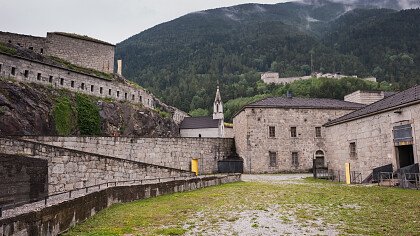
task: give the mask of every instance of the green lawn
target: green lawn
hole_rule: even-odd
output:
[[[233,230],[250,227],[247,232],[258,230],[264,234],[293,234],[294,230],[304,230],[309,234],[328,234],[328,230],[339,234],[364,235],[420,235],[420,191],[372,186],[349,186],[323,181],[309,179],[300,181],[279,183],[275,184],[251,182],[241,182],[212,187],[190,192],[169,195],[123,204],[117,204],[101,212],[85,222],[77,226],[65,235],[180,235],[184,234],[195,235],[204,235],[208,232],[216,232],[220,234],[239,235]],[[284,225],[279,228],[275,225]]]

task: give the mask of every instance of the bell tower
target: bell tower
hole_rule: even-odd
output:
[[[223,120],[224,119],[223,108],[223,104],[220,93],[219,86],[217,86],[216,96],[215,96],[213,112],[213,119]]]

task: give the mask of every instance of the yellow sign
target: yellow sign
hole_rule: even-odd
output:
[[[199,168],[198,163],[198,159],[192,159],[191,164],[191,171],[195,173],[197,176],[198,174]]]
[[[345,168],[346,180],[346,184],[351,184],[351,180],[350,167],[350,163],[345,163]]]

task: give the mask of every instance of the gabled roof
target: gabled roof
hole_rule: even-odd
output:
[[[185,117],[180,126],[180,129],[193,129],[212,128],[218,128],[219,126],[219,121],[218,119],[214,119],[211,117]]]
[[[369,105],[361,109],[348,114],[331,121],[325,124],[325,126],[331,126],[360,118],[365,117],[384,112],[398,108],[420,103],[420,85],[416,86],[406,90],[387,97],[383,99]]]

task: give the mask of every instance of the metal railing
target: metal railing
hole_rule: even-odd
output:
[[[15,202],[5,205],[0,206],[0,218],[3,218],[3,213],[9,211],[13,209],[22,208],[28,208],[33,207],[38,209],[53,205],[65,201],[73,199],[87,195],[91,193],[100,191],[111,187],[139,185],[154,184],[181,180],[185,181],[193,179],[201,179],[210,177],[227,176],[233,176],[237,173],[229,173],[227,174],[214,174],[194,176],[186,176],[172,177],[156,178],[135,180],[115,181],[107,182],[80,188],[76,188],[68,191],[52,194],[42,197],[23,202]]]
[[[389,172],[380,172],[378,185],[385,186],[393,187],[397,186],[403,188],[418,189],[416,190],[420,189],[420,173],[411,173]]]

